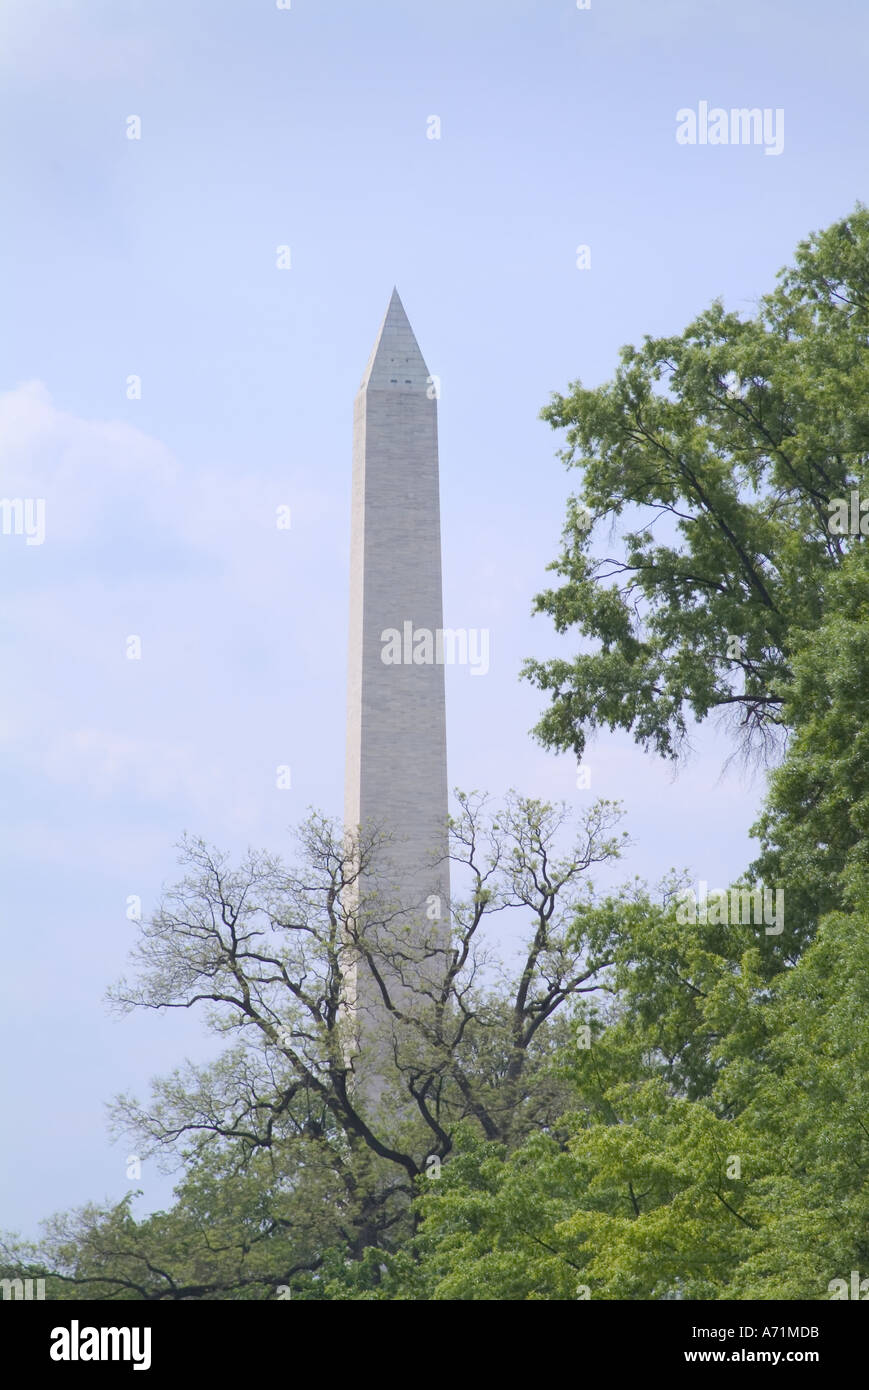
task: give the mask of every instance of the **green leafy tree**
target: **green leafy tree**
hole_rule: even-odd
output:
[[[429,1299],[828,1299],[832,1280],[869,1272],[869,1131],[865,1122],[869,1080],[869,902],[851,912],[830,914],[796,964],[769,977],[761,952],[738,930],[730,951],[705,928],[685,929],[681,953],[673,942],[662,969],[654,974],[666,911],[650,911],[646,931],[636,921],[619,957],[619,1016],[586,1047],[561,1056],[574,1081],[575,1106],[543,1135],[534,1136],[512,1154],[469,1137],[446,1168],[444,1181],[421,1195],[420,1276]]]
[[[733,713],[745,744],[773,739],[786,722],[785,699],[793,668],[795,630],[813,631],[826,611],[829,584],[852,542],[830,529],[832,502],[865,485],[869,445],[869,212],[859,206],[852,215],[801,244],[775,290],[762,299],[755,317],[745,320],[716,303],[678,336],[644,340],[642,348],[625,347],[614,380],[592,391],[576,383],[542,412],[553,427],[566,430],[565,464],[582,471],[581,489],[569,504],[562,552],[551,567],[563,582],[538,596],[535,610],[549,614],[558,630],[584,639],[584,649],[572,659],[526,662],[525,675],[550,698],[537,735],[550,747],[582,753],[588,734],[601,727],[628,729],[642,745],[676,757],[691,717],[701,720],[714,710]]]
[[[826,587],[826,613],[823,624],[801,635],[793,657],[793,676],[786,689],[785,712],[793,731],[784,760],[771,776],[770,794],[756,830],[763,848],[754,869],[758,874],[787,884],[793,910],[809,921],[862,895],[869,873],[869,660],[869,540],[858,540]]]

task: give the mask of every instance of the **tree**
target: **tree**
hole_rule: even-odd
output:
[[[536,597],[535,611],[549,613],[559,633],[573,632],[594,644],[571,660],[527,661],[523,674],[549,696],[549,706],[535,732],[547,746],[582,753],[588,735],[599,727],[625,728],[644,746],[675,758],[692,717],[701,720],[714,710],[734,714],[746,747],[773,739],[784,726],[786,690],[793,673],[795,631],[812,632],[823,618],[830,581],[853,542],[830,527],[834,501],[865,485],[869,450],[869,211],[859,206],[852,215],[799,245],[793,265],[747,321],[716,303],[678,335],[624,348],[614,380],[592,391],[575,383],[541,412],[553,427],[567,429],[566,465],[583,470],[581,491],[569,502],[562,553],[550,567],[564,582]],[[608,537],[623,517],[622,551],[611,554]]]
[[[793,658],[793,676],[786,690],[785,714],[793,731],[783,763],[772,773],[766,805],[754,831],[762,844],[755,870],[761,877],[787,883],[793,911],[813,926],[824,913],[861,901],[869,878],[869,785],[865,774],[869,756],[869,553],[860,537],[826,587],[826,617],[814,630],[800,634]]]
[[[637,929],[620,953],[620,1018],[584,1049],[562,1054],[575,1082],[574,1107],[546,1133],[530,1137],[512,1152],[464,1135],[440,1185],[423,1192],[417,1282],[429,1299],[829,1299],[835,1280],[869,1272],[867,1082],[869,1075],[869,900],[852,912],[830,914],[797,964],[766,982],[758,954],[743,933],[727,954],[704,927],[692,929],[677,969],[664,968],[652,994],[647,967],[656,951],[663,917],[650,910],[648,933]],[[690,1099],[672,1062],[691,1037],[709,1063],[706,1091]]]
[[[451,828],[451,859],[469,892],[452,905],[452,940],[439,977],[406,969],[412,956],[434,958],[436,944],[401,931],[402,905],[359,896],[357,885],[387,849],[383,835],[347,836],[316,814],[299,831],[303,862],[292,872],[272,855],[250,852],[239,867],[195,838],[181,847],[187,872],[141,929],[133,981],[121,981],[110,996],[121,1010],[198,1009],[229,1046],[212,1065],[186,1066],[156,1083],[149,1103],[122,1096],[114,1108],[115,1125],[135,1135],[138,1152],[180,1156],[188,1169],[174,1209],[135,1224],[126,1203],[57,1220],[36,1259],[75,1289],[149,1298],[265,1297],[282,1283],[302,1296],[319,1297],[349,1261],[376,1283],[384,1253],[399,1251],[413,1229],[416,1180],[446,1159],[462,1124],[509,1149],[564,1108],[565,1089],[550,1069],[566,1009],[600,988],[613,959],[608,930],[590,910],[589,868],[618,856],[617,807],[601,801],[581,819],[571,853],[559,852],[568,821],[566,809],[512,795],[496,814],[481,796],[461,796]],[[361,956],[380,985],[383,1020],[390,1040],[384,1104],[373,1107],[358,1082],[359,1035],[346,1003],[353,966]],[[525,929],[513,961],[496,960],[485,930],[495,914],[520,915]],[[403,974],[411,986],[397,991],[389,983]],[[576,921],[585,914],[589,929],[577,933]]]

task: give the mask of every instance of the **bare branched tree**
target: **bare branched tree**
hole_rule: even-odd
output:
[[[539,1128],[553,1128],[572,1096],[558,1064],[575,1015],[586,1018],[597,994],[609,990],[620,920],[611,902],[596,904],[589,870],[619,856],[618,806],[599,801],[571,828],[567,809],[511,794],[497,811],[481,795],[461,795],[450,828],[451,881],[460,886],[449,906],[449,930],[382,887],[391,844],[379,831],[352,835],[315,813],[298,830],[298,866],[290,871],[275,855],[250,851],[238,866],[197,838],[181,842],[184,875],[141,928],[130,975],[109,993],[117,1010],[201,1010],[209,1028],[228,1044],[210,1065],[187,1064],[155,1083],[148,1103],[123,1095],[112,1106],[115,1129],[135,1136],[137,1151],[183,1168],[175,1208],[135,1221],[126,1200],[52,1219],[41,1242],[0,1247],[0,1267],[47,1277],[53,1298],[174,1299],[274,1297],[280,1286],[320,1290],[349,1260],[377,1282],[380,1253],[406,1249],[417,1179],[449,1158],[461,1126],[512,1149]],[[366,971],[366,1020],[351,1005],[358,970]],[[364,1083],[373,1058],[383,1073],[377,1106]]]
[[[158,1083],[148,1107],[123,1096],[115,1105],[115,1120],[153,1150],[192,1151],[222,1141],[246,1156],[301,1134],[314,1134],[333,1147],[337,1166],[360,1144],[409,1183],[432,1155],[447,1157],[457,1123],[473,1120],[487,1137],[510,1142],[532,1104],[532,1078],[546,1050],[541,1034],[564,1004],[598,988],[611,961],[606,949],[591,949],[575,926],[590,898],[589,868],[618,856],[617,806],[600,801],[584,816],[569,854],[557,852],[568,818],[566,809],[511,794],[499,814],[490,814],[485,797],[461,795],[451,827],[451,859],[468,891],[450,905],[451,941],[446,952],[433,924],[429,940],[417,923],[405,932],[410,907],[381,903],[357,890],[389,848],[383,834],[349,836],[321,815],[312,814],[299,831],[302,865],[292,872],[271,854],[250,852],[238,869],[197,838],[182,842],[182,860],[189,872],[165,897],[134,950],[135,982],[121,981],[109,995],[120,1010],[204,1008],[210,1028],[234,1040],[231,1049],[209,1067],[189,1066]],[[387,1104],[372,1118],[355,1078],[362,1062],[358,1022],[347,1008],[348,980],[361,959],[376,984],[378,1023],[388,1039]],[[524,919],[511,962],[496,957],[487,927],[494,917],[509,913]]]

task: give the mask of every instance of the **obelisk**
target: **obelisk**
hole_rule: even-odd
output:
[[[437,636],[443,626],[436,390],[397,291],[393,292],[354,403],[347,742],[344,821],[349,830],[380,831],[392,839],[371,874],[360,879],[360,897],[382,893],[384,904],[413,903],[414,910],[391,922],[382,935],[385,941],[449,941],[447,834],[448,794],[446,755],[444,668]],[[361,1056],[360,1071],[376,1069],[378,1051],[388,1047],[390,1022],[371,972],[357,966],[354,1000]],[[391,988],[413,989],[412,949],[402,985],[385,962]],[[437,972],[438,961],[429,957],[425,973]]]

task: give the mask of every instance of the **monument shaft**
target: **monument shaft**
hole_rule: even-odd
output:
[[[410,940],[448,940],[447,788],[444,665],[437,657],[442,620],[442,593],[437,423],[437,404],[431,379],[397,292],[393,293],[354,406],[347,746],[344,824],[351,830],[385,832],[392,841],[373,873],[359,883],[362,898],[375,891],[388,901],[414,902]],[[362,1046],[389,1027],[371,973],[358,965],[355,1000]]]

